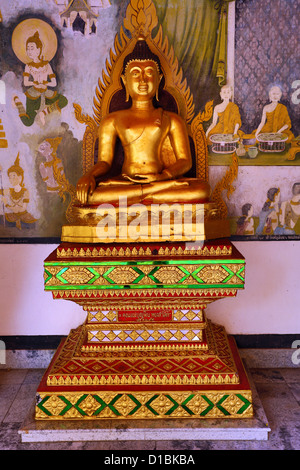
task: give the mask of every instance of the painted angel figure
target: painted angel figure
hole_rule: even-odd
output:
[[[26,88],[26,110],[18,96],[13,96],[13,104],[18,110],[20,119],[24,125],[30,127],[34,122],[38,116],[40,124],[44,126],[46,116],[54,111],[59,111],[66,106],[68,102],[67,98],[57,92],[56,88],[57,84],[56,76],[53,71],[49,60],[44,55],[44,46],[38,30],[26,39],[26,57],[20,59],[26,64],[23,74],[23,84]],[[14,49],[16,53],[16,39],[13,43]],[[19,53],[19,58],[22,56]]]
[[[64,193],[70,185],[65,175],[62,161],[57,155],[57,147],[61,141],[61,137],[55,138],[48,138],[43,141],[38,148],[38,152],[46,159],[40,163],[39,168],[41,176],[46,185],[48,192],[57,192],[64,200]]]
[[[27,207],[30,201],[28,189],[24,185],[24,171],[20,165],[19,153],[13,165],[8,169],[7,173],[10,183],[10,187],[1,190],[1,197],[4,208],[5,223],[11,226],[16,226],[20,231],[24,227],[28,228],[37,221],[27,210]]]

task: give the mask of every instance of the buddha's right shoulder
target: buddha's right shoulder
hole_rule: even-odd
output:
[[[119,110],[121,111],[116,111],[108,114],[103,118],[102,119],[100,125],[104,126],[113,125],[114,125],[122,119],[125,114],[123,110]]]
[[[101,129],[110,127],[115,125],[116,119],[115,113],[110,113],[101,119],[99,127]]]

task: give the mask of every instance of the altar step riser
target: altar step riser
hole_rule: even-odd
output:
[[[167,304],[166,308],[154,309],[146,304],[132,310],[128,309],[119,310],[110,308],[106,309],[97,309],[92,311],[88,308],[87,324],[100,324],[105,322],[109,323],[112,322],[135,322],[135,324],[151,322],[204,322],[204,314],[203,310],[206,306],[200,306],[196,309],[188,308],[179,310],[179,309],[170,308]]]
[[[87,325],[86,328],[87,337],[86,344],[91,345],[98,342],[104,343],[108,342],[109,343],[151,342],[203,342],[203,329],[207,326],[206,322],[198,323],[191,323],[185,323],[147,324],[135,324],[131,325],[119,323],[117,325],[105,324],[101,326],[99,324],[95,325]]]
[[[37,395],[38,406],[36,412],[36,419],[61,420],[70,420],[122,419],[126,418],[130,419],[189,418],[197,419],[218,418],[251,418],[253,414],[252,397],[250,391],[231,391],[222,390],[216,391],[176,392],[172,391],[158,392],[137,392],[101,393],[88,390],[86,392],[42,394]]]

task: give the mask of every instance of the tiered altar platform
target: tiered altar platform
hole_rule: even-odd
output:
[[[233,339],[227,335],[223,327],[212,323],[206,318],[205,309],[212,302],[234,296],[244,285],[245,259],[227,239],[206,241],[199,249],[182,243],[116,244],[80,244],[62,243],[45,261],[45,289],[52,292],[54,299],[68,299],[82,306],[88,314],[85,323],[72,331],[61,343],[37,391],[35,418],[39,420],[73,420],[186,418],[249,418],[253,416],[253,402],[251,388]]]

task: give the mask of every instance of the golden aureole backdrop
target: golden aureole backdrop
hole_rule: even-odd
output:
[[[163,35],[168,41],[190,91],[194,116],[201,115],[208,146],[209,185],[224,202],[227,208],[232,240],[298,239],[300,234],[299,105],[300,87],[299,58],[299,28],[296,1],[282,2],[236,0],[233,10],[228,1],[202,0],[154,0],[158,22],[151,34],[156,37],[160,25]],[[18,241],[45,241],[60,239],[62,226],[72,217],[72,208],[76,195],[76,183],[85,170],[84,150],[88,143],[85,127],[77,112],[79,106],[86,118],[98,119],[93,102],[97,97],[98,84],[126,12],[127,2],[114,0],[70,2],[62,1],[4,1],[1,5],[1,64],[0,99],[1,121],[0,152],[0,237],[3,242]],[[229,184],[225,176],[230,167],[235,174]],[[235,28],[232,32],[230,15],[234,15]]]

